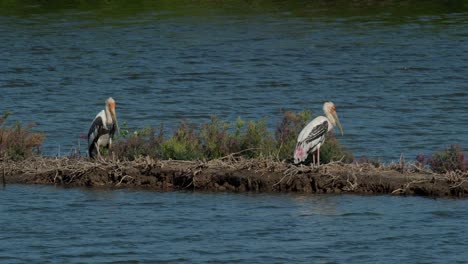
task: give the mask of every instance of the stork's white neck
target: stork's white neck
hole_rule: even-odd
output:
[[[331,125],[330,128],[330,129],[334,127],[335,125],[336,127],[336,121],[331,113],[327,111],[324,111],[327,119],[328,119],[329,124]]]
[[[106,118],[106,122],[104,123],[109,124],[113,123],[112,116],[110,112],[110,110],[108,106],[106,106],[105,111]]]

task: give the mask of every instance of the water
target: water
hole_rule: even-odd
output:
[[[409,158],[457,143],[467,146],[468,52],[468,5],[466,1],[310,1],[73,1],[0,1],[0,111],[13,110],[10,121],[37,122],[36,130],[45,132],[47,137],[43,151],[48,155],[64,155],[80,141],[80,134],[85,134],[92,119],[110,95],[116,99],[119,119],[127,122],[130,128],[165,125],[171,129],[182,119],[204,123],[213,113],[227,120],[268,118],[272,130],[281,117],[281,110],[301,111],[307,109],[320,115],[323,101],[334,100],[345,131],[341,141],[357,156],[363,155],[388,161],[398,159],[402,153]],[[173,193],[114,190],[67,189],[42,186],[9,185],[0,190],[0,262],[11,263],[47,262],[60,263],[145,262],[171,263],[230,262],[269,263],[466,263],[468,213],[466,200],[435,200],[413,197],[361,196]]]
[[[269,125],[272,130],[281,118],[281,110],[301,111],[307,109],[316,115],[322,114],[321,106],[326,99],[334,101],[345,131],[341,141],[357,156],[365,156],[389,161],[398,159],[402,153],[411,160],[419,153],[428,154],[455,143],[467,146],[468,61],[468,9],[466,1],[452,2],[435,1],[395,3],[384,1],[380,3],[338,2],[325,3],[310,1],[227,1],[215,2],[155,1],[118,2],[100,1],[94,3],[68,4],[56,1],[39,4],[33,1],[29,4],[0,1],[0,86],[0,111],[8,110],[14,111],[10,121],[37,122],[36,130],[45,132],[47,137],[43,150],[46,155],[66,154],[79,144],[87,144],[79,135],[86,134],[91,121],[109,96],[116,98],[119,119],[126,122],[130,128],[157,127],[162,122],[170,129],[181,121],[206,122],[211,114],[232,122],[239,116],[249,120],[269,116]]]
[[[468,242],[466,235],[468,223],[467,200],[434,200],[416,197],[408,197],[333,195],[309,195],[227,194],[179,192],[166,193],[124,190],[102,191],[83,189],[67,189],[45,186],[10,185],[0,191],[1,202],[0,207],[0,263],[36,263],[46,261],[54,263],[100,263],[104,262],[193,263],[350,263],[466,263]]]

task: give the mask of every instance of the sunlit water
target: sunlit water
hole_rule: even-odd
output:
[[[385,1],[363,7],[340,4],[327,6],[314,1],[179,1],[133,1],[134,5],[119,6],[123,1],[96,1],[97,6],[75,8],[64,1],[42,1],[41,4],[58,3],[58,8],[42,7],[34,1],[23,5],[0,0],[0,113],[8,109],[14,112],[9,121],[38,122],[37,131],[44,131],[47,137],[43,150],[48,155],[66,155],[72,147],[87,144],[78,138],[87,132],[90,122],[110,95],[116,99],[119,118],[133,128],[164,124],[170,129],[183,119],[197,123],[207,121],[211,114],[232,122],[239,116],[249,120],[269,116],[269,126],[272,130],[281,117],[281,110],[309,110],[320,115],[323,101],[334,100],[345,131],[341,141],[357,156],[363,155],[388,161],[399,158],[401,153],[411,159],[418,153],[429,153],[453,143],[468,145],[468,66],[468,7],[462,0],[453,6],[444,1],[425,1],[420,5],[405,1],[392,5]],[[7,185],[0,193],[0,263],[96,263],[100,262],[197,263],[467,263],[468,202],[464,200],[435,200],[411,197],[327,195],[306,196],[294,195],[187,193],[166,193],[122,190],[102,191],[35,186]]]
[[[313,1],[285,4],[262,2],[249,6],[243,1],[239,11],[234,3],[226,7],[222,4],[184,4],[174,7],[126,7],[102,10],[65,8],[49,12],[31,6],[16,12],[5,10],[0,17],[0,111],[13,110],[11,121],[38,122],[36,130],[45,132],[47,137],[43,150],[48,155],[66,155],[73,147],[86,144],[79,136],[87,133],[91,120],[103,107],[105,98],[112,95],[117,101],[118,117],[132,127],[158,126],[162,122],[170,129],[183,119],[198,123],[208,121],[210,115],[217,115],[228,121],[235,121],[238,116],[248,119],[268,118],[272,130],[280,119],[282,110],[311,110],[314,115],[322,114],[322,103],[328,99],[335,102],[346,135],[340,139],[356,156],[364,156],[391,161],[399,158],[402,153],[411,160],[419,153],[428,154],[454,143],[468,146],[468,86],[468,26],[468,8],[440,4],[436,1],[413,6],[349,7],[312,5]]]
[[[36,186],[11,185],[0,191],[0,263],[36,263],[46,261],[57,263],[139,262],[158,263],[393,263],[466,263],[467,257],[468,239],[466,235],[468,224],[468,200],[435,200],[416,197],[362,196],[342,195],[338,196],[326,195],[307,196],[295,195],[183,193],[179,192],[167,193],[122,190],[102,191]]]

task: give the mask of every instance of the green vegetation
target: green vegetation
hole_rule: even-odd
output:
[[[176,129],[172,137],[167,140],[162,142],[161,147],[161,153],[160,158],[165,159],[173,159],[190,160],[201,159],[203,155],[201,149],[200,139],[196,130],[188,124],[184,122]]]
[[[170,16],[193,16],[206,17],[224,15],[273,14],[277,13],[283,15],[286,11],[292,16],[315,20],[319,17],[330,19],[345,17],[355,17],[359,19],[367,19],[373,16],[381,16],[393,23],[400,23],[406,19],[416,16],[425,16],[467,12],[468,6],[464,0],[444,1],[404,1],[382,0],[359,0],[349,1],[341,0],[319,1],[296,1],[246,0],[160,0],[156,1],[152,0],[46,0],[0,0],[0,15],[26,16],[38,14],[54,13],[66,16],[70,15],[68,11],[80,11],[78,16],[88,19],[97,20],[108,18],[128,18],[143,13],[156,13],[158,18]]]
[[[126,123],[122,125],[122,134],[112,149],[113,155],[118,158],[132,160],[142,156],[148,156],[161,159],[192,160],[207,160],[225,157],[229,155],[237,155],[249,158],[266,158],[291,161],[298,134],[310,119],[310,112],[297,113],[285,112],[274,133],[268,130],[265,118],[258,121],[238,119],[232,123],[221,121],[215,116],[211,117],[210,121],[199,126],[189,124],[185,122],[180,124],[169,138],[165,138],[162,125],[158,131],[148,128],[131,132],[126,127]],[[321,150],[321,163],[339,160],[350,163],[353,159],[352,154],[341,145],[331,132]]]
[[[112,146],[112,153],[121,159],[133,160],[136,157],[143,156],[160,157],[160,147],[162,142],[163,134],[163,127],[161,126],[158,134],[157,135],[155,129],[151,128],[143,129],[132,132],[127,127],[126,122],[123,122],[121,128],[120,136],[121,138],[117,140],[117,143]]]
[[[0,158],[4,159],[19,160],[26,158],[33,155],[33,154],[38,153],[44,139],[44,135],[40,133],[35,133],[31,132],[31,128],[35,126],[34,122],[25,126],[23,126],[18,122],[11,126],[5,126],[5,122],[11,112],[6,112],[0,119]]]
[[[281,160],[286,159],[291,159],[297,142],[297,138],[302,129],[304,128],[311,119],[311,113],[307,111],[296,113],[288,111],[283,114],[283,118],[281,122],[277,125],[275,136],[277,143],[277,148],[276,157]]]
[[[333,133],[329,133],[326,140],[324,145],[321,147],[320,152],[320,159],[321,163],[328,163],[332,161],[339,161],[339,160],[345,163],[349,163],[353,162],[354,158],[352,153],[342,145],[341,145],[336,137]]]
[[[217,116],[212,116],[210,121],[199,126],[182,121],[169,138],[165,137],[163,124],[158,129],[148,128],[134,130],[128,129],[126,122],[122,123],[120,136],[116,141],[109,153],[105,150],[102,155],[111,155],[122,160],[131,160],[147,156],[158,159],[193,160],[208,160],[226,157],[230,155],[248,158],[265,158],[280,161],[292,162],[292,158],[298,134],[311,118],[311,113],[306,111],[297,113],[287,111],[283,113],[283,117],[273,132],[267,129],[265,118],[258,121],[238,119],[232,123],[219,120]],[[6,112],[0,118],[0,159],[7,160],[21,160],[40,152],[40,148],[45,137],[42,133],[35,133],[30,130],[36,125],[32,123],[24,126],[17,122],[7,127],[5,123],[11,112]],[[447,148],[429,155],[417,155],[416,160],[416,165],[429,168],[436,173],[443,173],[455,171],[468,172],[468,161],[464,157],[461,145],[452,145]],[[324,164],[334,161],[341,161],[345,163],[350,163],[354,161],[352,153],[340,144],[334,133],[330,132],[327,136],[325,143],[321,148],[320,162]],[[355,162],[362,163],[373,163],[377,168],[382,164],[378,162],[362,158]],[[304,164],[311,163],[311,154]]]
[[[460,145],[452,145],[444,150],[435,152],[431,156],[419,155],[416,157],[417,163],[421,166],[426,166],[430,167],[433,172],[443,173],[453,171],[468,171],[468,160],[464,160],[464,154]]]

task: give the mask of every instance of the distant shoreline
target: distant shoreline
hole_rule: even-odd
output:
[[[467,175],[454,173],[439,174],[429,172],[416,168],[402,170],[395,166],[383,167],[368,163],[358,164],[346,164],[337,162],[314,168],[307,166],[297,166],[287,163],[263,159],[247,159],[231,157],[208,161],[190,161],[158,160],[143,158],[133,161],[102,161],[98,162],[82,158],[75,159],[61,158],[34,157],[21,161],[0,161],[0,172],[4,184],[42,184],[69,187],[114,188],[136,188],[160,191],[196,191],[292,193],[329,193],[333,194],[348,193],[371,195],[381,194],[463,198],[468,197],[468,184]]]

